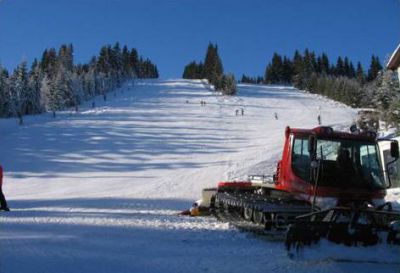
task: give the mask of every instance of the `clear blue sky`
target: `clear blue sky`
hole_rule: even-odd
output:
[[[209,41],[218,44],[225,71],[233,72],[239,77],[242,73],[261,76],[274,51],[291,56],[295,49],[311,48],[319,53],[326,52],[335,62],[338,55],[347,55],[354,61],[360,60],[364,65],[368,65],[372,54],[378,55],[382,61],[394,50],[400,41],[400,0],[246,0],[242,1],[228,0],[0,0],[0,63],[10,70],[23,60],[32,61],[35,57],[39,58],[45,48],[58,46],[63,43],[74,43],[76,62],[86,62],[93,55],[98,53],[100,46],[117,41],[138,49],[140,53],[151,58],[158,66],[162,77],[180,77],[185,64],[193,60],[202,60]]]

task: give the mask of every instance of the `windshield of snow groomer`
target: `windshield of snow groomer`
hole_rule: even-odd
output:
[[[385,184],[382,169],[380,163],[379,154],[375,144],[373,143],[351,140],[331,140],[317,139],[317,159],[320,163],[320,167],[318,183],[321,186],[328,186],[346,188],[364,188],[385,189]],[[310,181],[310,156],[308,150],[308,139],[304,138],[295,138],[293,141],[292,158],[292,168],[295,174],[306,181]]]

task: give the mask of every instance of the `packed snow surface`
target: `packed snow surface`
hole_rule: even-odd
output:
[[[172,80],[130,82],[109,95],[107,102],[97,97],[95,109],[90,102],[77,113],[65,111],[53,119],[50,114],[27,117],[24,126],[18,127],[14,119],[0,120],[0,161],[5,170],[4,190],[12,211],[0,214],[0,273],[27,272],[55,273],[72,272],[219,272],[383,272],[399,272],[399,265],[340,262],[328,260],[289,259],[281,241],[266,240],[237,230],[212,218],[194,218],[178,216],[178,212],[189,207],[193,201],[199,199],[202,188],[216,185],[217,180],[242,179],[249,174],[271,174],[281,153],[285,126],[309,128],[317,126],[317,116],[320,112],[323,124],[340,129],[347,128],[353,121],[356,111],[321,97],[302,92],[291,87],[239,85],[239,95],[232,97],[223,96],[213,91],[200,81]],[[398,191],[390,196],[398,200]],[[378,251],[375,255],[386,255]],[[372,250],[365,250],[371,255]]]

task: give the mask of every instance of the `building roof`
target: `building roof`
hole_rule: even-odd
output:
[[[399,45],[394,52],[391,57],[387,65],[387,68],[393,70],[394,70],[400,67],[400,43]]]

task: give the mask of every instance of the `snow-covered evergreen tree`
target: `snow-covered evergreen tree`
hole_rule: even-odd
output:
[[[31,105],[29,101],[31,98],[28,81],[28,75],[26,62],[24,61],[15,69],[13,74],[10,79],[11,108],[11,112],[19,118],[19,122],[22,126],[23,122],[23,115],[27,113]]]
[[[221,89],[223,94],[228,95],[235,95],[237,91],[236,82],[235,78],[233,74],[226,74],[228,75],[223,75],[222,83],[222,87]]]
[[[60,110],[66,107],[76,106],[75,105],[75,97],[73,88],[72,73],[72,72],[67,69],[62,64],[58,69],[56,76],[53,82],[55,89],[56,94],[55,98],[56,98],[55,104],[56,105],[56,110]]]
[[[39,64],[36,59],[35,59],[32,65],[31,71],[29,75],[28,86],[29,84],[29,92],[28,96],[27,101],[28,108],[30,108],[30,110],[28,110],[26,114],[35,114],[40,113],[43,111],[44,107],[41,102],[42,102],[41,97],[41,85],[43,77],[43,72]]]
[[[392,71],[388,70],[385,71],[379,75],[376,81],[376,89],[372,100],[376,107],[382,111],[387,111],[393,99],[399,92],[397,82],[396,84],[394,80],[395,78]]]
[[[122,54],[120,46],[121,45],[117,42],[112,49],[111,52],[110,60],[111,64],[112,82],[112,88],[116,87],[120,87],[123,79],[123,68],[124,70],[123,63]]]
[[[88,71],[88,72],[84,74],[83,78],[84,94],[85,99],[87,99],[94,98],[96,95],[96,72],[94,67],[91,67]]]
[[[66,107],[66,93],[67,93],[64,79],[62,73],[57,73],[56,77],[54,81],[50,79],[47,75],[43,78],[42,83],[42,88],[41,92],[42,92],[47,111],[51,111],[54,118],[56,115],[56,111],[61,110]]]
[[[399,114],[400,108],[398,108],[400,105],[400,89],[397,74],[394,72],[389,70],[385,70],[378,76],[377,80],[377,86],[376,90],[374,94],[373,101],[375,105],[382,113],[382,118],[389,124],[393,124],[391,125],[399,127]]]
[[[6,70],[0,66],[0,116],[3,117],[8,117],[12,115],[11,108],[11,101],[9,83],[8,74]]]
[[[208,46],[204,63],[204,74],[211,84],[216,85],[218,85],[217,81],[220,80],[223,74],[223,65],[218,53],[218,46],[211,43]]]

